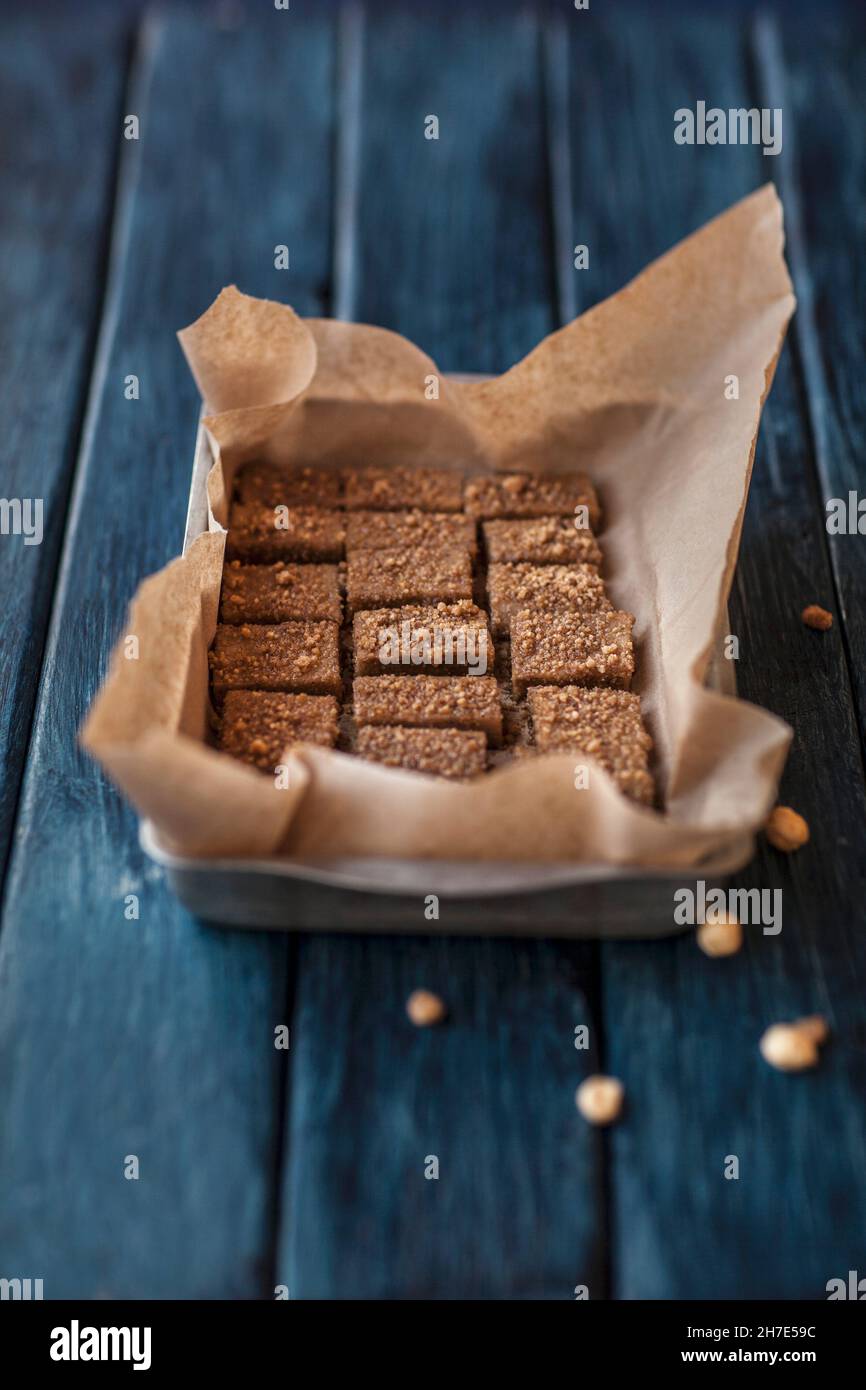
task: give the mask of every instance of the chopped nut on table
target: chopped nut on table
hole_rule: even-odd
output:
[[[824,631],[829,630],[833,624],[833,615],[819,605],[813,604],[807,606],[802,612],[801,616],[804,623],[812,629]]]
[[[792,852],[800,848],[809,841],[810,835],[808,823],[801,815],[789,807],[780,805],[775,807],[765,827],[766,837],[774,848],[784,852]]]
[[[767,1028],[760,1041],[760,1050],[764,1060],[777,1069],[785,1071],[798,1071],[814,1067],[819,1059],[818,1046],[827,1037],[825,1024],[823,1030],[818,1026],[824,1022],[816,1018],[808,1018],[792,1023],[779,1023]]]
[[[443,1021],[446,1016],[446,1008],[440,997],[425,989],[416,989],[409,997],[406,1004],[407,1014],[412,1023],[419,1027],[425,1027],[434,1025]]]
[[[624,1088],[621,1081],[614,1077],[601,1075],[592,1075],[584,1080],[577,1089],[575,1098],[578,1111],[592,1124],[598,1126],[606,1126],[618,1118],[621,1112],[624,1098]]]
[[[697,929],[696,938],[698,946],[707,956],[718,958],[735,954],[741,949],[743,942],[743,932],[741,924],[736,918],[725,915],[700,923]]]

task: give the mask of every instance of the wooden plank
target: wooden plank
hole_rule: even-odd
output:
[[[823,1297],[826,1280],[857,1265],[866,1204],[861,1179],[866,1149],[863,1097],[866,1057],[858,1040],[866,966],[863,926],[864,798],[848,673],[838,631],[822,640],[799,623],[800,608],[831,585],[815,488],[814,457],[793,352],[783,354],[763,426],[732,607],[732,625],[740,641],[740,693],[792,720],[796,736],[781,795],[804,812],[813,826],[813,844],[789,860],[764,846],[736,882],[783,891],[784,926],[776,938],[751,928],[744,952],[728,961],[707,961],[689,936],[661,943],[602,945],[605,1066],[626,1083],[629,1111],[611,1135],[613,1260],[612,1295],[619,1298]],[[611,291],[682,235],[772,174],[772,162],[751,148],[685,148],[673,144],[673,111],[703,98],[721,106],[750,106],[754,99],[744,30],[707,14],[694,15],[661,45],[651,19],[632,13],[627,27],[604,15],[572,23],[571,40],[575,240],[590,244],[592,271],[585,274],[585,303]],[[757,1041],[767,1024],[811,1012],[826,1013],[836,1036],[815,1075],[792,1077],[773,1072],[758,1056]],[[739,1181],[723,1177],[728,1154],[740,1157]]]
[[[574,1106],[574,1087],[597,1063],[596,950],[593,946],[448,938],[447,902],[432,935],[418,939],[306,938],[299,946],[292,1081],[279,1272],[295,1297],[503,1297],[572,1298],[579,1283],[599,1298],[605,1290],[602,1148],[598,1136],[587,1131]],[[367,14],[355,317],[403,331],[436,357],[443,369],[503,370],[552,327],[553,288],[538,24],[528,15],[415,11],[410,14]],[[430,1031],[414,1029],[405,1016],[406,997],[422,985],[441,994],[450,1009],[449,1023]],[[575,1051],[573,1030],[582,1023],[590,1027],[591,1051]],[[425,117],[439,118],[439,141],[424,140]],[[439,1180],[424,1175],[431,1156],[439,1159]],[[423,924],[425,887],[419,880],[417,913]]]
[[[794,328],[806,388],[820,494],[825,505],[836,498],[848,505],[850,492],[861,502],[866,498],[863,446],[866,424],[861,385],[866,367],[862,328],[866,290],[860,257],[852,251],[851,239],[861,221],[861,193],[866,177],[866,150],[862,139],[866,110],[866,18],[862,6],[848,6],[822,16],[817,26],[800,16],[785,24],[766,22],[757,27],[755,48],[764,103],[783,107],[791,122],[779,166],[779,186],[789,211],[789,257],[800,305]],[[858,531],[831,532],[827,537],[835,594],[829,589],[821,603],[837,610],[844,627],[844,638],[857,709],[862,746],[866,748],[866,563],[866,505]]]
[[[0,240],[0,300],[4,307],[4,348],[0,358],[0,393],[9,406],[0,451],[3,498],[28,505],[31,544],[20,533],[0,535],[0,590],[4,594],[0,636],[0,889],[2,884],[32,718],[91,353],[100,308],[102,267],[109,217],[126,54],[124,24],[111,14],[100,28],[100,52],[94,47],[94,21],[77,14],[66,16],[62,25],[52,18],[23,18],[6,11],[0,14],[0,126],[7,134],[0,150],[0,200],[4,209]],[[78,155],[88,150],[88,178],[81,179]]]
[[[114,233],[114,263],[17,834],[0,953],[0,1087],[5,1101],[0,1146],[0,1237],[5,1271],[44,1277],[45,1297],[273,1297],[272,1247],[285,1053],[274,1047],[274,1026],[288,1021],[286,937],[213,932],[187,918],[136,846],[134,817],[73,741],[137,582],[176,553],[182,535],[198,405],[173,332],[201,312],[225,282],[318,309],[328,273],[333,54],[332,21],[272,11],[227,30],[208,18],[180,14],[144,25],[132,87],[123,104],[141,118],[141,139],[123,150],[123,177]],[[274,270],[274,245],[289,244],[292,271]],[[124,1180],[124,1159],[134,1153],[140,1160],[139,1181]],[[127,372],[140,377],[140,400],[123,397]],[[139,898],[140,920],[124,920],[128,894]]]

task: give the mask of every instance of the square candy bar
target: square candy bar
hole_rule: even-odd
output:
[[[575,686],[534,686],[527,692],[536,745],[540,752],[566,751],[591,756],[610,772],[625,794],[650,805],[654,797],[654,783],[648,769],[648,755],[653,742],[642,722],[639,696],[628,691],[608,688],[582,688]]]
[[[360,757],[389,766],[408,769],[463,781],[485,771],[487,752],[486,738],[482,732],[448,728],[427,729],[380,725],[363,727],[358,732],[355,750]]]
[[[515,692],[521,695],[531,685],[597,685],[628,689],[634,672],[634,658],[632,642],[633,615],[615,610],[601,610],[597,608],[558,613],[522,611],[515,614],[511,624],[512,681]]]
[[[233,560],[224,569],[220,611],[220,620],[225,623],[271,624],[295,619],[328,620],[339,623],[342,609],[336,565],[290,564],[280,561],[271,566],[261,565],[242,566],[239,561]]]
[[[415,509],[427,512],[459,512],[462,507],[462,478],[458,472],[395,467],[386,469],[364,468],[345,473],[345,507],[352,510],[401,511],[408,509]]]
[[[525,562],[537,565],[588,563],[597,567],[602,564],[602,555],[591,529],[578,529],[569,516],[519,520],[500,520],[488,521],[482,524],[488,561],[492,563],[511,562]]]
[[[273,772],[287,748],[297,742],[308,742],[327,747],[334,747],[338,731],[338,701],[332,696],[321,696],[241,690],[231,690],[225,696],[218,745],[225,752],[266,772]]]
[[[467,677],[381,675],[372,677],[356,677],[354,681],[354,715],[358,725],[405,725],[417,727],[474,729],[485,733],[493,744],[501,741],[502,721],[496,681],[492,676]]]
[[[470,671],[476,676],[484,675],[493,664],[494,650],[485,613],[468,600],[452,604],[420,605],[368,610],[355,615],[354,624],[355,672],[359,675],[395,673],[401,669],[417,673],[441,672],[456,675]]]
[[[590,528],[596,530],[600,520],[600,508],[596,492],[588,478],[583,473],[545,474],[516,473],[500,474],[479,474],[466,480],[464,491],[464,508],[467,513],[480,519],[548,517],[556,515],[574,517],[577,506],[586,506]]]
[[[472,598],[473,585],[471,561],[466,550],[397,548],[381,551],[357,551],[347,560],[347,608],[350,613],[365,609],[420,603],[432,603]]]
[[[343,515],[317,507],[276,505],[272,506],[256,502],[235,502],[231,507],[225,558],[251,563],[270,563],[280,560],[320,562],[333,562],[342,558],[344,550],[345,528]]]
[[[214,698],[219,702],[227,690],[234,689],[277,690],[339,695],[341,691],[339,656],[339,628],[330,621],[310,622],[296,621],[267,626],[251,626],[219,625],[209,657]]]
[[[557,565],[537,566],[519,563],[494,563],[488,567],[488,594],[493,634],[507,634],[513,614],[521,609],[542,612],[557,612],[588,608],[609,609],[613,607],[605,593],[603,582],[596,568],[590,565]]]
[[[414,510],[403,512],[384,512],[362,511],[347,515],[346,552],[350,557],[356,551],[412,547],[428,549],[434,547],[463,548],[474,557],[477,549],[476,525],[473,519],[456,513],[436,513]]]
[[[262,462],[252,462],[241,466],[235,478],[235,498],[242,503],[256,502],[271,507],[279,505],[313,505],[327,508],[340,506],[342,480],[339,472],[321,467],[299,467]]]

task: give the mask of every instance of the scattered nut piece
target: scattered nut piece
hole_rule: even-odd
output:
[[[736,918],[721,914],[717,920],[707,920],[698,927],[696,937],[699,948],[709,957],[722,957],[734,954],[741,949],[743,942],[742,926]]]
[[[766,1030],[760,1041],[760,1051],[765,1060],[772,1066],[783,1071],[799,1071],[815,1066],[818,1060],[818,1052],[817,1043],[809,1029],[793,1024],[775,1024]]]
[[[833,624],[833,615],[817,604],[812,604],[803,609],[801,616],[804,624],[814,629],[824,631],[829,630]]]
[[[440,1022],[445,1018],[446,1010],[444,1003],[438,996],[429,991],[422,989],[418,989],[413,992],[407,1001],[406,1007],[407,1013],[412,1023],[420,1028],[434,1025]]]
[[[798,1019],[795,1026],[800,1032],[806,1033],[813,1040],[816,1045],[821,1045],[826,1041],[829,1035],[829,1028],[825,1019],[819,1015],[814,1015]]]
[[[765,827],[766,836],[772,846],[780,851],[791,852],[803,846],[809,841],[810,835],[809,826],[805,819],[791,808],[779,805],[775,807]]]
[[[594,1075],[585,1079],[577,1089],[575,1099],[578,1110],[592,1125],[605,1126],[617,1119],[622,1109],[624,1090],[622,1083],[616,1078],[602,1075]]]

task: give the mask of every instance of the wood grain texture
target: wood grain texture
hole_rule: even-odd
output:
[[[285,1053],[274,1048],[274,1027],[287,1021],[287,937],[214,933],[188,919],[137,847],[134,817],[92,763],[75,749],[75,737],[137,582],[175,554],[182,537],[198,403],[174,336],[228,281],[317,310],[328,273],[333,44],[332,22],[308,14],[302,25],[273,9],[259,22],[228,29],[185,15],[145,23],[127,106],[141,118],[141,139],[125,147],[110,284],[11,869],[0,952],[0,1091],[5,1099],[0,1151],[4,1269],[43,1276],[46,1297],[273,1297],[271,1266]],[[290,245],[292,271],[274,270],[274,245]],[[124,376],[140,376],[140,401],[124,399]],[[124,920],[126,895],[139,896],[140,921]],[[140,1158],[140,1180],[124,1179],[124,1157]]]
[[[767,22],[758,29],[755,46],[763,101],[783,105],[791,120],[790,136],[780,160],[779,185],[790,212],[789,255],[800,307],[794,327],[805,387],[821,497],[825,505],[832,499],[866,501],[866,468],[863,461],[866,418],[862,386],[866,364],[862,325],[866,306],[866,270],[850,231],[863,225],[866,150],[862,136],[866,119],[866,13],[861,5],[825,13],[817,26],[804,14],[785,24]],[[866,505],[856,534],[827,534],[835,595],[828,589],[824,605],[840,613],[863,749],[866,743]]]
[[[764,419],[732,606],[732,625],[741,642],[740,693],[791,720],[796,736],[781,795],[808,816],[814,842],[790,860],[763,846],[737,883],[783,890],[784,926],[778,938],[750,929],[744,953],[727,961],[707,961],[689,937],[651,944],[601,945],[606,1068],[624,1080],[628,1097],[627,1117],[611,1134],[612,1295],[619,1298],[823,1297],[825,1280],[862,1262],[857,1232],[863,1230],[864,1066],[861,1025],[866,952],[863,933],[864,795],[842,635],[811,633],[798,619],[805,602],[831,588],[806,401],[796,352],[788,345]],[[745,32],[709,15],[672,28],[667,44],[655,42],[652,21],[634,14],[626,27],[603,15],[570,33],[576,238],[597,249],[592,271],[583,277],[585,304],[618,287],[656,253],[771,175],[771,163],[752,148],[688,148],[672,143],[673,111],[702,97],[722,106],[750,106],[755,96]],[[758,1056],[758,1039],[767,1024],[811,1012],[826,1013],[836,1037],[815,1075],[792,1077],[773,1072]],[[740,1158],[739,1181],[723,1178],[726,1155]]]
[[[4,312],[3,346],[0,352],[0,394],[7,405],[0,454],[0,494],[6,500],[41,499],[43,534],[41,544],[26,545],[21,534],[0,534],[0,591],[4,595],[0,625],[0,884],[1,890],[30,729],[81,418],[81,410],[101,301],[102,269],[117,145],[110,133],[119,123],[127,54],[125,24],[109,14],[102,29],[103,68],[93,48],[94,24],[79,16],[67,16],[65,24],[40,23],[0,10],[0,128],[5,132],[0,151],[0,200],[4,209],[0,240],[0,299]],[[89,150],[87,180],[80,178],[80,150]]]
[[[603,1146],[575,1112],[575,1085],[597,1065],[596,947],[448,938],[448,906],[445,902],[430,940],[303,938],[299,946],[293,1059],[279,1271],[295,1297],[572,1298],[575,1284],[587,1284],[595,1298],[605,1293]],[[553,325],[552,273],[538,24],[525,14],[381,14],[377,10],[366,18],[354,317],[403,331],[433,355],[443,369],[502,370],[529,350]],[[428,1032],[411,1027],[404,1012],[407,996],[422,985],[441,994],[451,1011],[448,1025]],[[589,1024],[592,1050],[575,1050],[574,1028]],[[423,138],[427,115],[439,117],[439,142]],[[428,1155],[439,1159],[439,1180],[424,1177]],[[416,912],[423,922],[425,887],[419,880]]]

